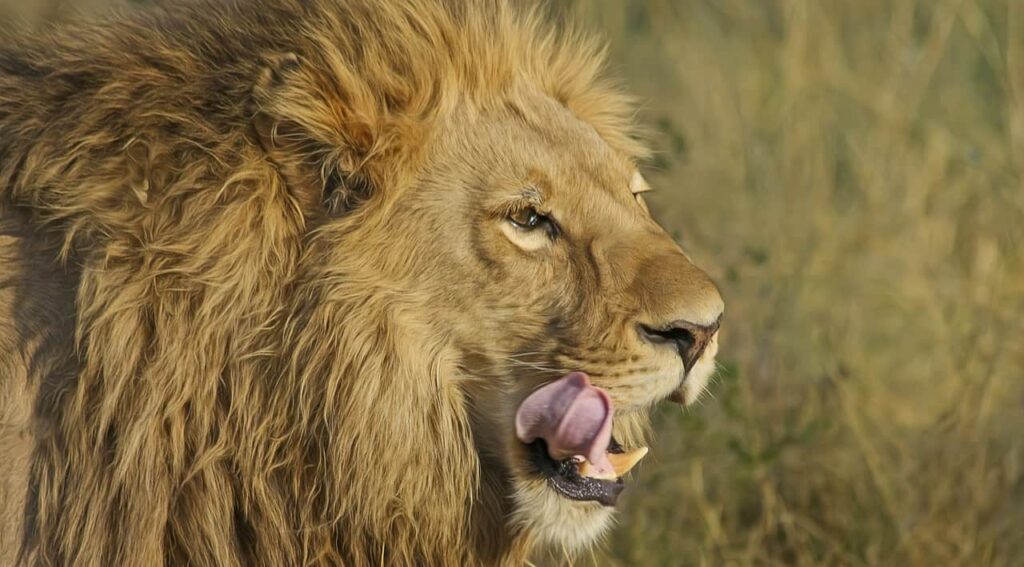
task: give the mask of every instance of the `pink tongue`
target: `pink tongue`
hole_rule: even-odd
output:
[[[611,472],[613,468],[605,453],[611,439],[612,403],[604,391],[591,385],[583,372],[573,372],[536,390],[522,402],[516,414],[516,433],[519,440],[527,444],[541,438],[545,441],[549,455],[557,461],[580,455],[588,460],[597,472]]]

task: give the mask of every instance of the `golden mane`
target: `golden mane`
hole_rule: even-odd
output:
[[[401,263],[402,257],[377,258],[350,235],[362,220],[358,212],[329,228],[319,223],[253,134],[253,116],[268,115],[284,137],[301,131],[299,142],[323,182],[338,172],[372,185],[385,208],[394,188],[412,182],[421,149],[430,144],[434,123],[457,105],[517,107],[521,92],[541,92],[560,102],[621,154],[640,157],[645,150],[633,139],[631,103],[601,76],[602,52],[591,39],[550,27],[539,12],[494,1],[258,0],[203,3],[133,14],[110,23],[64,28],[42,38],[12,40],[0,50],[0,246],[7,287],[0,286],[0,334],[19,337],[1,348],[25,353],[5,361],[0,416],[23,416],[15,425],[34,433],[29,447],[0,434],[0,454],[31,454],[31,490],[0,502],[0,519],[28,513],[5,534],[23,561],[75,565],[394,564],[458,565],[522,561],[532,545],[530,534],[504,533],[504,518],[478,499],[479,467],[461,392],[441,375],[452,367],[442,341],[408,299],[375,278],[374,263]],[[41,349],[25,329],[66,340],[68,349]],[[47,286],[59,281],[62,300],[37,313],[25,306],[49,302]],[[48,368],[71,366],[63,375]]]

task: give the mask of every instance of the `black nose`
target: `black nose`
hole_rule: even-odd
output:
[[[673,345],[676,349],[684,364],[685,370],[688,372],[700,358],[705,349],[719,327],[720,321],[720,316],[712,325],[699,325],[685,321],[675,321],[666,325],[656,327],[640,324],[639,330],[642,337],[649,342],[657,344],[662,343]]]

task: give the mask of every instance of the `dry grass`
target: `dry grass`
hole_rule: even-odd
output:
[[[665,407],[652,463],[645,465],[603,564],[640,565],[721,564],[792,565],[1020,565],[1024,558],[1024,103],[1024,3],[1008,1],[858,0],[834,1],[690,0],[619,3],[579,0],[572,9],[610,35],[619,71],[646,102],[644,120],[658,128],[657,145],[664,151],[652,175],[660,217],[719,281],[727,301],[722,371],[708,402],[685,413]]]
[[[686,412],[663,407],[655,451],[631,488],[620,526],[602,553],[581,562],[608,565],[1019,565],[1024,559],[1024,6],[1019,0],[574,0],[566,9],[608,35],[618,73],[645,102],[642,118],[651,125],[661,154],[649,174],[658,191],[653,200],[659,217],[718,279],[728,304],[720,375],[706,404]],[[15,6],[37,18],[67,17],[59,6],[83,3],[0,0],[0,19]]]

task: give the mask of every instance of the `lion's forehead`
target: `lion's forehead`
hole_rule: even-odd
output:
[[[439,161],[464,161],[469,166],[458,171],[474,171],[492,183],[515,181],[538,188],[544,197],[552,198],[562,195],[586,195],[588,191],[603,190],[621,196],[629,194],[631,186],[642,180],[633,157],[614,149],[591,124],[578,117],[569,109],[546,96],[534,95],[527,101],[521,103],[516,112],[496,111],[481,113],[460,109],[444,124],[440,139],[448,141],[448,149],[440,152]],[[443,170],[445,164],[436,164]]]

